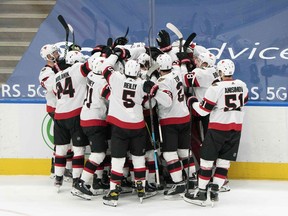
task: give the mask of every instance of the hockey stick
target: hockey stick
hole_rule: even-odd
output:
[[[189,181],[190,165],[190,158],[191,158],[190,154],[191,150],[190,147],[191,149],[191,145],[190,143],[188,150],[188,165],[187,172],[186,187],[186,192],[188,195],[189,191]],[[192,127],[192,107],[189,107],[190,121],[190,139],[191,141],[192,131],[191,133]]]
[[[179,52],[183,51],[182,50],[183,36],[179,29],[174,25],[172,23],[168,23],[167,22],[166,27],[174,33],[178,37],[179,41]]]
[[[68,23],[69,24],[67,24],[70,32],[72,33],[72,37],[73,45],[75,45],[75,36],[73,27]]]
[[[127,34],[128,36],[129,31],[129,27],[128,25],[126,32],[124,36],[126,39]]]
[[[70,31],[67,23],[62,15],[59,15],[58,18],[59,22],[61,23],[65,30],[66,36],[65,47],[64,54],[64,58],[66,57],[68,48],[68,44],[69,32]]]
[[[113,43],[113,40],[110,36],[107,40],[107,45],[108,47],[112,47]]]
[[[159,185],[160,185],[160,180],[158,162],[158,155],[156,142],[154,124],[153,114],[152,99],[150,94],[148,94],[149,108],[150,119],[151,129],[151,134],[154,150],[155,171],[156,175],[156,184]],[[148,36],[149,52],[150,58],[149,65],[149,69],[147,73],[146,78],[148,80],[150,79],[150,75],[160,66],[158,66],[155,70],[152,66],[152,59],[150,45],[150,40],[152,29],[150,26]],[[126,32],[128,35],[129,28],[128,28]],[[156,65],[155,63],[153,66],[155,67]],[[149,77],[148,75],[149,72]]]
[[[194,32],[190,34],[184,44],[183,47],[184,52],[186,52],[186,51],[190,44],[195,38],[195,37],[198,35]]]

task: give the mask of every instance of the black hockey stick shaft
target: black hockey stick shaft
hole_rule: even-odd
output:
[[[184,44],[183,47],[184,52],[186,52],[186,51],[190,44],[195,38],[195,37],[198,35],[194,32],[190,34]]]
[[[59,21],[63,27],[64,27],[66,36],[65,40],[65,44],[64,57],[65,58],[67,54],[68,46],[69,32],[69,28],[67,23],[62,15],[59,15],[58,18]]]

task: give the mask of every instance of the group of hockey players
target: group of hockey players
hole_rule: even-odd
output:
[[[46,64],[42,69],[39,76],[40,83],[46,89],[47,111],[54,121],[54,141],[55,147],[53,161],[55,180],[54,184],[59,193],[65,176],[65,170],[70,169],[72,160],[72,195],[88,200],[93,196],[103,194],[103,204],[116,207],[121,194],[129,193],[138,195],[140,202],[161,192],[165,198],[181,197],[187,202],[202,206],[210,205],[218,200],[218,192],[226,182],[230,161],[236,160],[240,140],[243,117],[243,108],[248,98],[248,92],[245,82],[232,79],[235,68],[234,63],[229,59],[220,59],[217,64],[215,55],[202,46],[192,42],[185,47],[178,41],[171,42],[169,33],[165,30],[160,30],[156,39],[158,47],[151,47],[141,42],[129,44],[127,37],[120,37],[113,40],[109,38],[106,45],[96,45],[87,59],[81,52],[81,47],[73,44],[64,52],[64,58],[60,59],[59,48],[52,44],[47,44],[42,47],[40,53]],[[192,125],[200,122],[203,141],[192,153],[191,133]],[[90,150],[85,159],[88,145]]]

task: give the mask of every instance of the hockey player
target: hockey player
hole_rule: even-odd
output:
[[[143,109],[144,119],[148,133],[147,134],[148,136],[146,140],[146,148],[145,146],[146,151],[145,155],[146,161],[146,165],[147,169],[146,176],[147,181],[146,182],[146,191],[150,190],[151,191],[159,190],[164,188],[159,185],[156,185],[156,175],[160,175],[159,174],[159,165],[158,168],[158,174],[156,172],[155,165],[154,148],[159,148],[158,144],[160,141],[159,126],[158,128],[159,123],[158,120],[157,109],[156,111],[157,106],[154,106],[151,111],[152,111],[152,115],[154,131],[154,137],[156,146],[154,146],[152,135],[152,128],[150,108],[149,106],[149,109]],[[152,71],[150,75],[148,70],[151,64],[155,64],[155,63],[150,57],[147,53],[141,53],[137,59],[137,61],[140,65],[140,77],[144,80],[150,79],[152,82],[156,82],[159,77],[159,74],[157,70],[153,71]],[[151,100],[156,100],[152,98]]]
[[[62,186],[64,170],[66,163],[66,159],[65,155],[72,139],[74,155],[72,159],[73,173],[73,184],[80,177],[84,164],[84,154],[85,146],[89,144],[87,138],[84,134],[80,125],[80,114],[85,96],[86,82],[86,76],[91,70],[88,61],[84,63],[85,59],[82,53],[75,51],[68,51],[66,58],[66,63],[74,65],[56,74],[53,89],[56,95],[56,108],[55,113],[54,136],[54,144],[56,145],[55,160],[55,185],[58,189]]]
[[[185,102],[185,98],[184,94],[183,85],[177,72],[173,71],[172,66],[172,59],[168,54],[164,53],[157,57],[157,62],[160,66],[160,77],[154,86],[152,81],[151,86],[150,95],[154,95],[154,97],[158,103],[158,114],[162,132],[163,140],[162,148],[163,156],[167,164],[168,170],[172,178],[174,185],[168,190],[164,191],[165,198],[169,199],[174,195],[178,195],[184,192],[186,187],[186,183],[183,179],[182,172],[183,168],[187,172],[189,166],[190,166],[189,173],[185,173],[191,177],[195,171],[195,164],[191,155],[189,163],[188,160],[190,141],[190,114]],[[166,93],[168,96],[168,100],[163,100],[163,98],[158,95],[159,90]]]
[[[233,76],[235,69],[234,63],[229,58],[218,61],[217,68],[222,80],[221,82],[217,82],[208,88],[202,101],[199,103],[197,98],[192,96],[187,100],[187,104],[196,112],[202,116],[208,115],[210,112],[210,119],[209,126],[200,151],[200,170],[198,176],[198,185],[199,189],[193,194],[185,193],[184,200],[190,203],[202,206],[205,206],[219,200],[218,199],[218,189],[224,184],[230,165],[230,161],[235,161],[237,157],[244,114],[243,106],[245,105],[248,99],[248,90],[246,84],[238,79],[234,80]],[[213,163],[216,162],[216,167],[214,175],[212,176]],[[213,176],[211,183],[210,181],[211,177]]]
[[[55,74],[62,70],[61,65],[59,65],[59,59],[60,55],[58,51],[59,50],[57,46],[53,44],[46,44],[41,48],[40,53],[41,57],[46,61],[46,65],[41,69],[39,76],[39,81],[41,85],[46,91],[45,95],[46,103],[46,110],[48,114],[53,120],[54,122],[54,118],[56,103],[56,99],[55,95],[53,91],[53,87]],[[66,168],[64,174],[64,176],[68,178],[66,179],[72,178],[72,153],[70,148],[67,153],[67,159],[70,162],[66,164]],[[55,149],[54,147],[53,156],[51,159],[51,177],[55,178],[54,177],[54,159]]]
[[[103,204],[113,206],[117,206],[120,190],[120,184],[123,177],[123,169],[126,158],[127,152],[130,151],[134,168],[135,183],[138,196],[141,202],[145,194],[145,174],[146,170],[145,163],[145,147],[146,131],[143,114],[142,104],[144,104],[146,94],[143,90],[143,85],[144,81],[139,78],[140,66],[135,60],[128,60],[125,65],[124,74],[114,71],[113,67],[118,59],[122,59],[126,57],[125,50],[114,48],[114,53],[109,56],[106,60],[103,72],[103,74],[108,83],[111,87],[111,94],[109,98],[109,108],[107,118],[107,122],[111,123],[111,165],[110,190],[108,194],[103,197]]]
[[[91,57],[92,71],[88,74],[87,78],[86,91],[86,97],[81,111],[80,120],[81,118],[80,124],[84,132],[87,136],[90,144],[91,153],[88,159],[85,164],[84,169],[79,180],[75,185],[72,191],[72,194],[80,197],[86,199],[90,200],[93,194],[88,186],[91,179],[97,168],[103,161],[106,155],[106,151],[108,147],[108,141],[107,143],[108,133],[108,128],[106,120],[108,102],[107,100],[110,94],[110,90],[108,84],[102,75],[102,70],[101,66],[105,58],[103,57],[98,57],[98,52]]]
[[[219,75],[215,67],[216,59],[215,55],[209,52],[203,52],[196,56],[195,57],[196,68],[191,72],[193,73],[188,73],[184,75],[184,82],[186,87],[193,87],[193,93],[199,101],[202,101],[207,90],[213,83],[220,80]],[[208,128],[209,119],[209,115],[205,116],[193,116],[193,122],[194,126],[193,129],[198,129],[197,134],[201,135],[200,136],[201,140],[200,142],[192,142],[192,150],[199,164],[200,162],[200,155],[199,157],[200,146]]]

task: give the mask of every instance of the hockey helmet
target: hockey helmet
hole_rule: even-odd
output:
[[[196,58],[197,57],[202,53],[207,52],[209,52],[206,48],[200,45],[198,45],[196,44],[193,49],[193,54]]]
[[[140,69],[140,64],[135,60],[129,60],[125,63],[125,67],[124,71],[125,75],[133,77],[137,77],[139,75]]]
[[[40,55],[44,60],[49,61],[49,60],[51,61],[52,60],[53,62],[53,58],[57,58],[52,54],[56,51],[58,52],[59,50],[57,46],[53,44],[47,44],[43,46],[40,51]],[[52,59],[50,59],[48,58],[49,54],[51,58],[52,56]]]
[[[208,67],[213,67],[215,65],[216,61],[216,56],[213,54],[209,52],[202,52],[204,53],[200,53],[200,55],[198,57],[199,61],[200,59],[200,64],[204,63],[206,62]]]
[[[146,53],[142,53],[142,55],[141,53],[137,59],[137,62],[141,65],[147,66],[150,60],[150,56]]]
[[[220,60],[217,64],[217,70],[221,75],[221,73],[225,76],[232,76],[234,74],[235,68],[235,64],[229,59],[224,59]]]
[[[96,74],[100,74],[101,76],[102,72],[102,67],[101,67],[105,59],[104,57],[98,57],[96,58],[95,58],[91,61],[92,65],[92,71]]]
[[[156,61],[159,65],[160,66],[160,70],[164,71],[169,70],[173,69],[172,68],[172,62],[173,64],[171,56],[166,53],[162,54],[161,54],[157,57]]]
[[[77,51],[69,51],[66,56],[65,61],[66,59],[66,64],[68,64],[72,65],[78,62],[83,63],[85,62],[85,57],[81,52]]]

